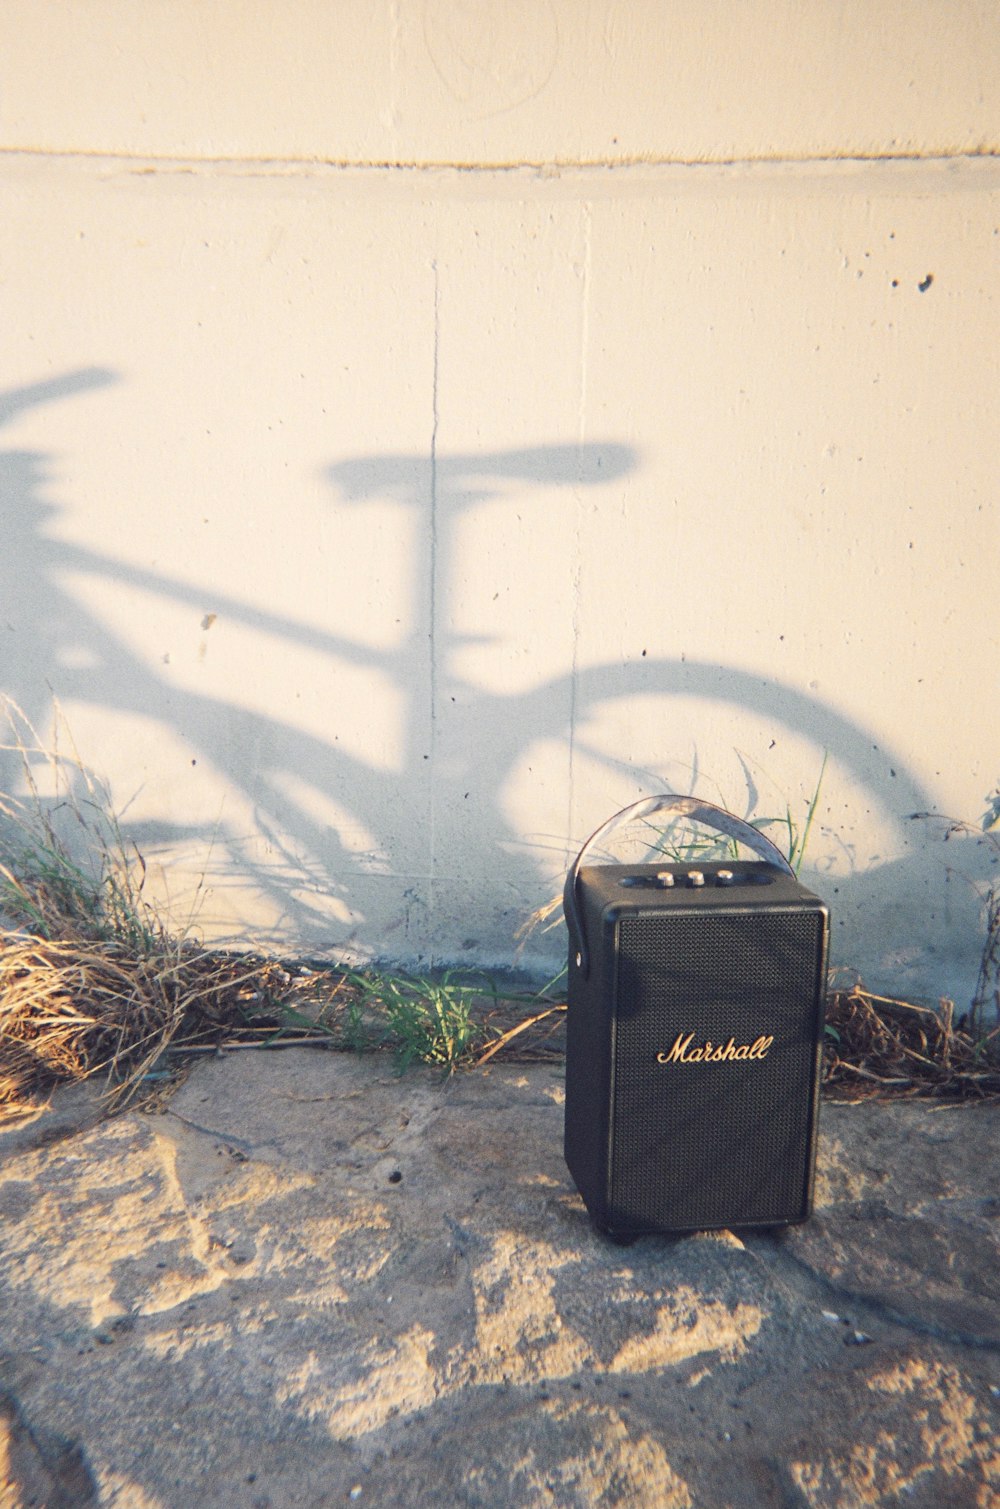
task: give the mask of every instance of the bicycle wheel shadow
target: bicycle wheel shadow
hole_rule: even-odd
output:
[[[222,823],[170,811],[125,825],[126,834],[167,869],[179,854],[197,866],[213,848],[212,883],[238,927],[244,894],[254,896],[253,936],[307,955],[391,958],[410,965],[510,963],[516,930],[549,893],[583,835],[607,815],[635,771],[614,756],[586,790],[607,805],[587,812],[575,786],[588,724],[637,697],[746,716],[830,754],[864,802],[880,812],[906,852],[882,864],[856,861],[814,882],[832,903],[857,964],[868,956],[925,975],[937,947],[942,968],[954,963],[955,906],[928,919],[927,897],[941,884],[940,858],[910,834],[903,816],[933,803],[898,751],[874,751],[871,733],[814,697],[742,669],[683,658],[643,658],[574,668],[580,591],[580,542],[604,485],[623,486],[641,463],[631,446],[610,442],[447,454],[376,454],[342,459],[328,469],[334,522],[349,540],[373,507],[416,521],[417,546],[407,561],[411,611],[389,648],[186,578],[149,570],[56,532],[62,504],[50,496],[52,458],[39,451],[0,454],[0,518],[7,543],[0,567],[6,631],[5,690],[41,730],[51,714],[51,695],[107,713],[110,738],[120,716],[168,734],[195,779],[237,794],[244,817]],[[268,715],[246,704],[237,679],[224,695],[200,692],[173,679],[141,637],[129,641],[71,585],[82,576],[109,595],[132,589],[188,614],[211,608],[240,630],[266,639],[294,679],[317,662],[348,670],[363,690],[351,704],[332,705],[328,727],[305,729],[281,708]],[[13,423],[26,409],[107,388],[117,376],[96,367],[15,391],[0,401],[0,416]],[[363,723],[386,688],[403,711],[390,761],[369,758],[362,741],[339,738]],[[539,749],[547,752],[539,821],[529,830],[518,818],[510,794]],[[166,749],[149,755],[149,782],[169,781],[172,808],[184,807],[184,787]],[[545,969],[562,947],[551,935],[527,961]],[[18,759],[6,752],[3,789],[16,787]],[[713,754],[697,727],[684,727],[683,742]],[[665,741],[660,772],[679,756],[677,735]],[[323,572],[327,563],[303,557],[303,571]],[[974,879],[986,874],[982,855],[973,857]],[[103,750],[81,751],[99,770]]]

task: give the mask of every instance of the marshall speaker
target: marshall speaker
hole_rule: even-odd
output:
[[[722,810],[691,798],[663,795],[631,805],[593,833],[567,876],[564,904],[570,938],[565,1115],[565,1158],[595,1225],[610,1236],[627,1239],[642,1233],[790,1224],[804,1221],[811,1210],[824,1008],[828,913],[822,901],[801,886],[781,853],[756,830]],[[684,815],[740,841],[760,858],[726,863],[584,866],[587,851],[615,827],[658,811]]]

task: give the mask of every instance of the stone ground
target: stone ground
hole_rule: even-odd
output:
[[[444,1081],[423,1069],[396,1079],[388,1060],[298,1050],[236,1053],[199,1064],[162,1111],[94,1122],[88,1092],[66,1092],[34,1124],[1,1137],[0,1505],[71,1509],[298,1509],[332,1505],[673,1506],[994,1506],[1000,1504],[999,1104],[939,1110],[911,1103],[823,1106],[817,1211],[809,1225],[776,1235],[724,1233],[614,1247],[593,1231],[562,1162],[562,1068],[501,1066]]]

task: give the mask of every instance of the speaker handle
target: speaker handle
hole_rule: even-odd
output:
[[[701,822],[751,849],[763,860],[775,864],[792,876],[794,872],[789,862],[777,847],[757,829],[719,807],[694,797],[662,794],[642,799],[624,808],[596,829],[583,845],[567,876],[563,896],[564,912],[570,936],[571,951],[575,949],[579,966],[585,979],[589,971],[589,952],[582,924],[578,896],[579,871],[586,853],[596,842],[627,823],[657,812],[667,812]]]

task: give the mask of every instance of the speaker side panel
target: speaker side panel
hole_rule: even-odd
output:
[[[564,1136],[564,1157],[591,1216],[599,1226],[605,1219],[608,1195],[613,1044],[613,994],[615,974],[615,926],[607,921],[592,897],[584,896],[583,918],[590,944],[590,970],[586,979],[571,956],[568,975]]]

